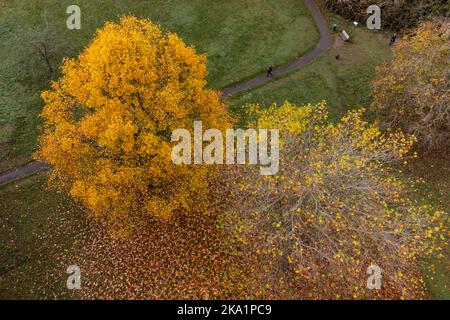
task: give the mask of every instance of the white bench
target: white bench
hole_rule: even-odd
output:
[[[340,33],[340,37],[345,41],[347,41],[351,38],[350,37],[346,31],[344,30]]]

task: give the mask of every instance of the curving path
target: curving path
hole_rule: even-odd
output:
[[[286,66],[274,69],[273,71],[274,77],[269,79],[266,74],[260,75],[248,81],[229,88],[225,89],[222,94],[223,97],[229,97],[236,94],[253,88],[261,85],[273,79],[289,72],[297,70],[310,62],[320,55],[325,51],[332,46],[332,37],[330,33],[326,22],[313,0],[305,0],[308,7],[320,32],[321,37],[315,48],[310,52],[297,60]],[[40,162],[34,162],[25,166],[0,174],[0,185],[3,185],[13,181],[27,176],[42,170],[46,170],[50,168],[48,164]]]
[[[332,46],[332,37],[325,20],[313,0],[306,0],[306,3],[320,31],[321,38],[313,50],[304,56],[286,66],[278,68],[273,70],[274,78],[295,70],[299,69],[313,60],[325,51]],[[268,78],[266,74],[262,74],[248,81],[226,89],[222,92],[224,97],[228,97],[261,85],[269,81],[273,78]]]

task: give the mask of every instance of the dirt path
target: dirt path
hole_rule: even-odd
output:
[[[321,38],[314,49],[310,52],[297,60],[286,66],[274,69],[273,71],[274,77],[268,78],[266,74],[260,75],[248,81],[229,88],[223,91],[223,96],[228,97],[261,85],[273,79],[292,71],[299,69],[313,60],[333,45],[333,41],[326,22],[313,0],[305,0],[308,7],[320,31]],[[48,164],[40,162],[35,162],[25,166],[0,174],[0,185],[4,185],[13,181],[27,176],[42,170],[45,170],[51,168]]]

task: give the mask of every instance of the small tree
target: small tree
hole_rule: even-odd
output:
[[[394,48],[394,60],[390,63],[378,68],[376,78],[373,83],[373,105],[378,114],[382,128],[400,128],[417,137],[421,147],[429,149],[435,149],[448,150],[450,143],[450,93],[449,89],[450,73],[450,50],[449,46],[450,24],[448,19],[424,23],[399,42]]]
[[[445,234],[444,225],[440,220],[441,212],[432,212],[426,207],[416,208],[403,196],[404,185],[392,175],[387,165],[395,163],[405,158],[415,139],[398,132],[383,134],[376,127],[362,120],[362,110],[350,112],[336,124],[329,123],[325,103],[300,107],[286,103],[280,107],[274,106],[265,111],[254,105],[257,117],[252,125],[267,128],[280,128],[282,138],[281,167],[278,175],[266,177],[259,176],[258,170],[240,169],[232,171],[229,177],[232,193],[228,215],[224,219],[224,223],[234,237],[234,243],[246,260],[255,277],[254,285],[259,297],[331,299],[417,297],[422,295],[422,283],[417,263],[420,256],[435,249],[432,239],[437,235]],[[382,268],[382,290],[369,290],[366,286],[368,277],[367,270],[372,264]]]
[[[52,64],[52,60],[54,60],[56,54],[58,53],[55,45],[56,39],[54,27],[50,26],[47,18],[44,13],[45,26],[41,29],[37,29],[29,30],[22,35],[10,31],[10,34],[15,38],[19,45],[25,48],[27,52],[26,51],[26,55],[28,60],[30,54],[38,53],[39,55],[45,63],[50,75],[53,75],[54,71]],[[21,61],[22,65],[26,61]]]
[[[139,220],[134,218],[144,213],[159,219],[168,219],[177,212],[190,210],[196,205],[201,205],[207,193],[207,183],[208,169],[200,166],[175,166],[171,160],[171,131],[180,128],[192,128],[194,119],[201,120],[205,128],[224,128],[231,122],[228,113],[220,101],[218,92],[206,89],[206,56],[196,54],[194,49],[186,46],[175,33],[163,34],[160,29],[149,21],[127,16],[120,19],[120,24],[108,23],[99,30],[91,43],[77,59],[65,59],[62,69],[62,78],[52,84],[52,89],[42,93],[45,106],[41,116],[44,120],[43,134],[40,139],[40,148],[35,157],[51,164],[51,183],[59,188],[67,188],[72,196],[82,202],[95,217],[117,231],[124,232]]]

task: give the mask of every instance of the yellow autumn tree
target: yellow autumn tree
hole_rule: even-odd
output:
[[[393,61],[377,69],[377,76],[373,83],[373,105],[380,120],[380,124],[383,129],[390,128],[400,128],[407,132],[416,136],[420,145],[427,149],[434,149],[447,150],[450,145],[450,97],[449,86],[450,76],[449,72],[450,68],[450,19],[437,19],[422,24],[416,29],[410,32],[394,46],[394,57]]]
[[[39,150],[35,157],[52,165],[50,177],[51,185],[69,190],[71,196],[88,208],[92,215],[116,231],[124,232],[139,220],[135,218],[143,214],[160,219],[168,219],[178,212],[187,211],[201,204],[207,193],[208,168],[200,166],[174,165],[171,159],[171,132],[179,128],[192,129],[194,120],[202,120],[204,128],[224,128],[232,121],[220,100],[219,93],[206,88],[206,56],[196,54],[194,48],[186,46],[176,34],[162,32],[158,26],[147,20],[141,20],[131,16],[120,18],[120,23],[108,23],[96,32],[95,37],[85,50],[75,59],[65,59],[61,68],[62,76],[58,81],[52,83],[51,89],[41,94],[45,105],[41,116],[44,121]]]

